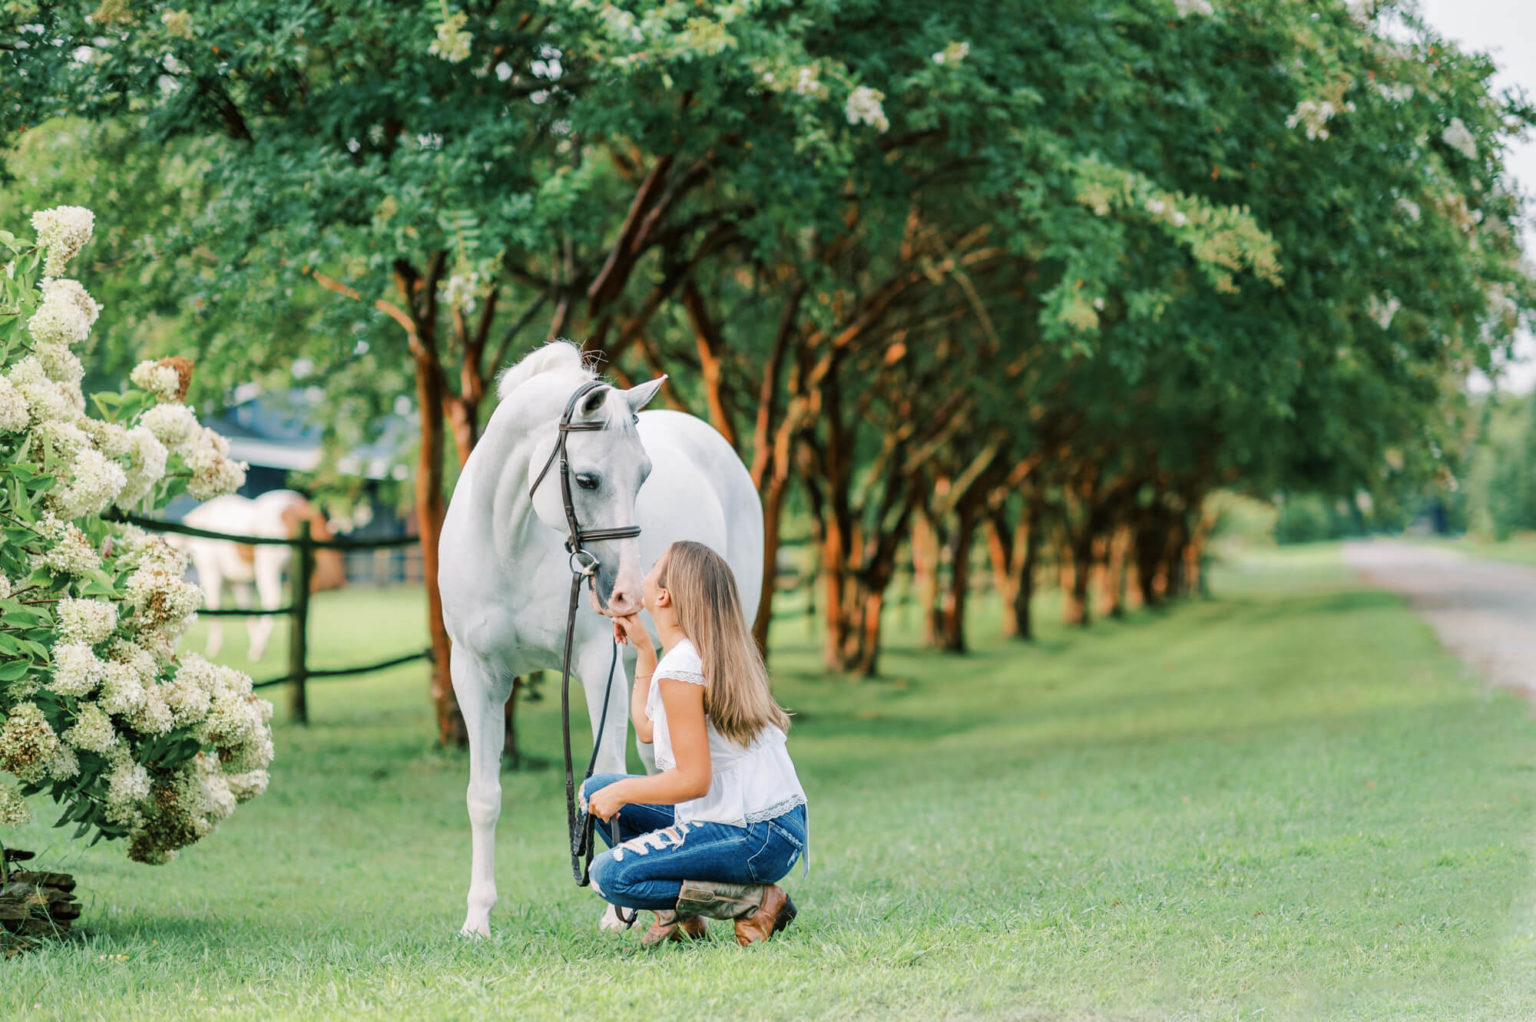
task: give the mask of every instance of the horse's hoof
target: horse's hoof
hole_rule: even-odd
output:
[[[459,936],[468,939],[474,939],[489,938],[490,934],[488,925],[477,927],[472,927],[467,924],[459,930]]]

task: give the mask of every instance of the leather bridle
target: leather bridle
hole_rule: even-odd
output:
[[[565,546],[571,556],[573,572],[587,577],[594,573],[599,563],[596,557],[584,549],[584,543],[636,537],[640,534],[639,526],[622,526],[603,529],[582,530],[574,508],[566,443],[569,433],[601,431],[607,424],[597,421],[572,422],[572,417],[581,399],[593,391],[607,385],[601,381],[593,380],[584,384],[574,392],[568,401],[561,418],[557,443],[529,489],[530,500],[558,457],[562,498],[569,533]],[[578,560],[582,562],[582,568],[577,567]]]
[[[529,488],[530,500],[558,458],[562,497],[568,532],[566,543],[572,575],[562,666],[561,703],[566,796],[572,870],[578,887],[590,884],[589,869],[594,849],[594,818],[584,811],[577,811],[570,731],[569,686],[573,636],[581,586],[584,580],[594,586],[600,560],[585,547],[584,543],[638,537],[641,531],[638,526],[624,526],[583,531],[576,515],[572,495],[569,463],[566,445],[568,435],[573,432],[600,431],[606,427],[604,422],[571,422],[574,412],[583,397],[607,384],[594,379],[579,387],[568,400],[560,421],[557,445]],[[604,700],[584,781],[592,776],[608,711],[612,688],[612,674],[617,663],[618,645],[615,641],[606,680]],[[612,823],[613,843],[618,844],[618,825],[616,819]],[[636,916],[632,912],[626,922],[632,926]]]

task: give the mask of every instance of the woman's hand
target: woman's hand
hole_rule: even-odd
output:
[[[589,814],[605,822],[611,819],[625,805],[629,803],[620,790],[624,783],[620,781],[604,787],[590,795],[587,801],[587,810]]]
[[[614,639],[620,644],[632,644],[639,648],[643,645],[650,649],[651,638],[640,620],[637,613],[613,618],[614,626]]]

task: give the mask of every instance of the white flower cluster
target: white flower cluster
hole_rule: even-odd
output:
[[[190,39],[194,36],[190,13],[185,10],[167,10],[162,13],[161,20],[170,36],[183,39]]]
[[[61,206],[32,214],[31,223],[37,233],[38,243],[45,251],[44,276],[57,277],[92,237],[95,215],[88,209],[76,206]]]
[[[1440,136],[1446,145],[1455,150],[1469,160],[1477,160],[1477,147],[1475,138],[1464,122],[1459,118],[1453,118]]]
[[[30,821],[31,817],[30,811],[24,799],[14,790],[7,786],[0,785],[0,826],[13,827],[20,826]]]
[[[456,12],[447,16],[444,21],[436,26],[436,37],[428,50],[429,55],[437,56],[451,63],[457,63],[466,59],[469,55],[473,37],[464,27],[468,19],[464,12]]]
[[[181,377],[175,368],[163,361],[141,361],[130,373],[130,381],[135,387],[153,394],[162,401],[174,401],[179,399],[181,391]]]
[[[970,49],[969,43],[961,41],[948,44],[944,50],[932,54],[933,63],[941,65],[959,63],[969,55]]]
[[[1151,198],[1146,201],[1144,206],[1148,213],[1155,219],[1166,222],[1176,227],[1186,226],[1189,222],[1188,216],[1183,212],[1170,206],[1167,201],[1157,198]]]
[[[33,217],[48,262],[35,313],[24,323],[32,349],[0,374],[0,455],[53,479],[14,507],[35,538],[4,551],[0,599],[27,588],[54,611],[48,639],[32,634],[39,668],[0,685],[0,769],[33,786],[76,778],[63,800],[96,807],[83,818],[130,840],[130,857],[158,863],[207,833],[241,801],[265,791],[271,754],[270,705],[253,694],[249,676],[187,654],[177,661],[176,644],[201,607],[202,591],[184,578],[186,558],[163,539],[127,526],[110,533],[95,517],[113,505],[134,509],[151,497],[169,470],[185,474],[188,493],[203,500],[239,487],[245,467],[229,459],[228,440],[201,425],[183,400],[191,365],[181,358],[139,364],[130,382],[157,402],[146,409],[140,394],[122,422],[86,416],[79,360],[70,349],[86,339],[101,309],[78,282],[57,276],[91,235],[90,211],[65,207]],[[27,804],[16,791],[0,783],[0,825],[26,820]]]
[[[1286,122],[1287,128],[1305,127],[1306,136],[1310,140],[1325,140],[1330,136],[1329,122],[1340,112],[1353,112],[1355,108],[1353,103],[1346,103],[1340,106],[1329,100],[1319,100],[1307,99],[1299,102]]]
[[[791,90],[794,94],[816,99],[825,99],[829,94],[828,87],[821,81],[816,69],[808,66],[797,68]]]
[[[882,106],[884,96],[882,92],[866,86],[857,86],[850,94],[845,105],[845,114],[850,125],[866,123],[883,133],[889,130],[890,125]]]
[[[611,4],[605,4],[600,13],[605,31],[614,41],[630,44],[637,44],[643,42],[645,38],[644,33],[633,13]]]
[[[1209,0],[1174,0],[1174,5],[1177,16],[1181,18],[1186,18],[1192,15],[1200,15],[1209,16],[1214,13],[1213,7]]]
[[[1389,294],[1384,300],[1378,296],[1373,295],[1366,302],[1366,313],[1384,330],[1389,328],[1395,316],[1402,306],[1401,300]]]
[[[78,281],[66,278],[44,278],[41,287],[43,298],[37,310],[28,322],[28,330],[39,346],[60,345],[66,347],[81,343],[88,337],[102,307],[94,301]]]

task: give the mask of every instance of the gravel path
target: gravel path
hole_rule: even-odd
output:
[[[1465,556],[1449,550],[1398,541],[1349,542],[1344,549],[1345,561],[1373,585],[1402,594],[1430,623],[1447,649],[1483,672],[1493,684],[1536,698],[1536,569]]]

